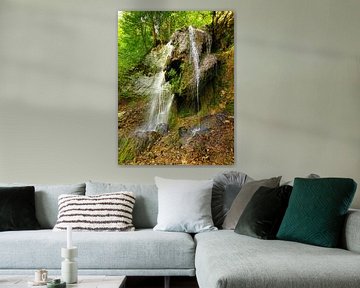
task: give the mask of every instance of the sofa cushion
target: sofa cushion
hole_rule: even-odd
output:
[[[360,282],[360,254],[341,249],[319,247],[295,242],[275,240],[264,240],[237,234],[230,230],[221,230],[212,232],[197,234],[195,240],[197,246],[196,251],[195,264],[197,280],[200,288],[261,288],[265,287],[288,288],[303,288],[307,287],[316,288],[350,288],[357,287]]]
[[[321,178],[315,179],[295,178],[294,183],[294,187],[289,201],[289,205],[277,235],[278,239],[300,242],[315,245],[327,247],[338,247],[342,228],[347,212],[355,193],[356,188],[356,184],[352,179],[344,178]]]
[[[158,193],[159,211],[157,219],[157,224],[154,228],[154,230],[183,232],[194,233],[209,231],[217,229],[213,224],[211,213],[211,203],[213,180],[189,180],[167,179],[159,177],[155,177],[155,181],[158,188]]]
[[[358,209],[350,209],[347,214],[345,220],[344,227],[342,235],[341,240],[342,247],[348,250],[355,252],[360,253],[360,232],[359,234],[360,228],[360,210]]]
[[[261,186],[272,188],[278,187],[281,177],[272,177],[274,178],[252,181],[247,183],[243,185],[240,191],[234,200],[229,211],[228,212],[224,220],[223,227],[225,229],[230,229],[234,230],[237,223],[240,217],[251,198],[255,193]]]
[[[275,239],[277,233],[286,210],[293,186],[285,185],[280,187],[274,188],[260,187],[253,196],[240,217],[235,229],[236,233],[250,236],[263,239]]]
[[[85,183],[79,184],[49,185],[27,184],[26,185],[17,183],[16,184],[0,183],[0,186],[8,187],[11,186],[35,186],[35,198],[36,218],[40,224],[41,228],[46,229],[53,228],[56,223],[58,214],[58,197],[62,194],[85,195]]]
[[[155,184],[128,184],[114,183],[92,182],[86,182],[86,195],[94,195],[112,192],[126,191],[130,191],[134,193],[136,200],[134,207],[133,214],[133,223],[136,229],[147,228],[152,228],[156,225],[157,221],[158,205],[158,198],[157,188]]]
[[[211,202],[213,222],[216,227],[221,228],[224,221],[225,217],[229,210],[233,202],[240,190],[243,185],[252,178],[249,177],[244,173],[236,171],[227,171],[222,173],[217,174],[214,178],[214,182],[212,190],[212,204]]]
[[[39,229],[40,226],[36,218],[35,211],[34,186],[29,186],[27,187],[0,187],[0,231],[20,230],[24,230]]]
[[[86,196],[70,195],[64,194],[59,197],[59,213],[57,223],[53,229],[56,231],[66,230],[69,225],[71,226],[74,231],[133,231],[134,227],[132,221],[132,214],[135,198],[132,192],[115,192],[113,193],[107,193],[99,195]]]
[[[78,255],[77,259],[79,271],[91,271],[99,269],[108,271],[117,270],[150,270],[159,271],[159,269],[179,270],[194,269],[195,245],[191,236],[186,233],[153,231],[152,228],[130,232],[72,232],[73,245],[78,247]],[[62,259],[60,252],[62,247],[66,247],[66,231],[38,230],[32,231],[1,232],[0,240],[0,269],[22,269],[35,270],[44,267],[49,270],[60,269]]]

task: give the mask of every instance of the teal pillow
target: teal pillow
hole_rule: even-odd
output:
[[[339,241],[344,219],[355,193],[357,184],[352,179],[344,178],[323,178],[313,179],[295,178],[293,189],[286,212],[277,234],[277,239],[284,240],[295,241],[325,247],[337,247]]]

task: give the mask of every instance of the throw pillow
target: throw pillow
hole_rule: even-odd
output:
[[[248,177],[245,173],[234,171],[227,171],[219,174],[214,177],[214,182],[212,190],[212,204],[211,202],[213,222],[216,227],[221,228],[224,221],[225,217],[229,210],[233,202],[240,190],[244,183],[248,182],[250,177]]]
[[[106,193],[121,191],[129,191],[133,192],[136,199],[133,212],[133,223],[136,229],[151,228],[155,226],[157,222],[158,206],[158,195],[157,188],[155,184],[131,184],[95,182],[86,182],[86,195],[96,195]]]
[[[26,184],[12,183],[13,184],[5,183],[0,183],[0,186],[8,187],[35,186],[35,199],[36,217],[38,221],[43,229],[52,229],[56,223],[57,219],[58,211],[58,197],[62,194],[85,195],[85,184],[71,184],[49,185]]]
[[[249,182],[244,184],[231,206],[231,207],[224,220],[223,229],[234,230],[237,223],[242,213],[252,197],[258,189],[262,186],[272,188],[278,187],[281,179],[281,176],[277,177]]]
[[[35,199],[34,195],[35,191],[34,187],[30,186],[25,187],[0,187],[0,231],[23,230],[28,230],[39,229],[40,226],[36,218],[35,209]]]
[[[313,173],[310,174],[305,177],[301,177],[304,178],[310,178],[312,179],[319,178],[321,177],[317,174]],[[292,179],[292,180],[284,182],[282,185],[288,185],[293,186],[294,184],[294,179]]]
[[[211,213],[211,203],[213,180],[195,181],[197,180],[177,180],[155,177],[155,182],[158,189],[158,202],[159,208],[157,220],[157,224],[154,228],[154,230],[166,231],[172,231],[194,233],[216,230],[213,224]]]
[[[319,246],[330,247],[336,247],[338,244],[344,220],[356,190],[356,184],[352,179],[344,178],[325,178],[313,179],[295,178],[293,190],[289,201],[289,205],[277,235],[277,239],[295,241]]]
[[[242,214],[236,226],[235,231],[236,233],[262,239],[275,239],[277,233],[286,210],[292,189],[291,186],[286,185],[276,188],[260,187],[253,196]]]
[[[132,213],[135,201],[135,198],[132,192],[117,192],[91,196],[85,196],[63,195],[59,196],[59,210],[58,219],[54,229],[55,231],[64,230],[70,225],[74,231],[133,231],[134,227],[132,221]]]

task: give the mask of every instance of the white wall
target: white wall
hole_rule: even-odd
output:
[[[154,1],[150,0],[97,1],[93,0],[0,0],[0,182],[72,183],[90,179],[103,181],[152,182],[155,175],[180,178],[208,178],[225,169],[241,170],[256,178],[283,175],[285,179],[306,175],[312,172],[325,176],[353,177],[360,185],[360,36],[360,0],[314,0],[310,1],[272,0],[221,1],[211,0]],[[231,9],[236,11],[236,164],[229,167],[124,167],[117,164],[117,10],[134,10],[149,9]],[[359,191],[353,207],[360,207]]]

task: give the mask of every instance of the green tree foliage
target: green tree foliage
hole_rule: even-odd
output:
[[[126,78],[126,73],[136,64],[140,62],[140,61],[148,51],[151,46],[151,40],[148,36],[147,29],[148,28],[144,23],[143,17],[145,12],[137,12],[119,12],[118,17],[118,64],[119,80]]]
[[[212,11],[118,11],[118,71],[119,95],[126,95],[125,89],[131,70],[135,69],[144,59],[145,55],[153,48],[159,45],[167,43],[173,33],[177,30],[191,25],[195,27],[202,27],[206,25],[211,25],[213,18]]]
[[[213,50],[226,50],[234,44],[234,15],[233,11],[212,11],[212,20],[209,29],[211,33],[214,45],[213,46]]]

